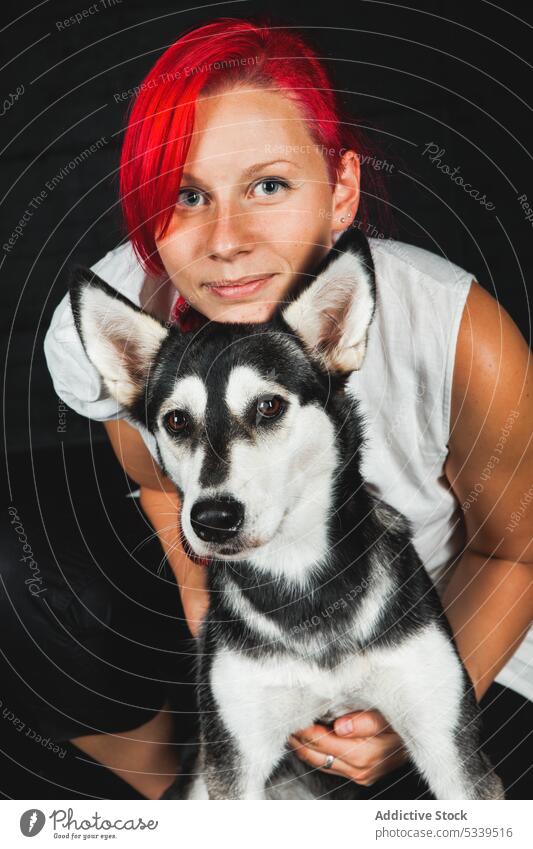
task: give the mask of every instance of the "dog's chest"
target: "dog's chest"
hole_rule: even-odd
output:
[[[372,708],[369,693],[370,660],[361,654],[354,656],[333,670],[322,669],[317,666],[284,656],[254,660],[232,650],[221,650],[215,657],[211,673],[211,682],[214,695],[225,722],[240,739],[247,731],[256,737],[258,728],[270,728],[270,733],[284,738],[290,733],[319,720],[328,722],[339,716],[354,710]]]

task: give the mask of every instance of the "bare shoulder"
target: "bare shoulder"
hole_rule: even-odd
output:
[[[503,380],[513,378],[508,388],[508,400],[518,400],[526,389],[527,377],[531,377],[530,369],[531,351],[515,323],[503,306],[477,282],[473,279],[465,305],[457,341],[452,404],[452,431],[455,417],[460,413],[461,406],[467,395],[473,400],[472,394],[500,385],[495,402],[505,404],[506,396],[501,385]]]

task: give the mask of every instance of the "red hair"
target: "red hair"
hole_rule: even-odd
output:
[[[324,150],[330,181],[335,184],[340,158],[345,150],[352,149],[362,157],[369,149],[363,134],[351,125],[353,118],[345,117],[335,95],[328,75],[313,49],[295,31],[273,26],[264,19],[253,20],[224,17],[187,31],[165,51],[137,89],[123,143],[120,165],[120,193],[125,226],[137,256],[148,273],[158,276],[165,272],[156,245],[156,238],[164,236],[172,218],[193,129],[196,102],[199,95],[227,90],[237,85],[281,90],[298,104],[313,140]],[[359,214],[360,223],[368,223],[367,197],[384,197],[383,182],[379,174],[371,173],[366,176],[366,196],[362,193]]]

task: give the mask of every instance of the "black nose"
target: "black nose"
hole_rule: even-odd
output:
[[[244,518],[244,505],[230,496],[206,499],[198,501],[192,506],[190,518],[193,530],[200,539],[210,542],[223,542],[235,536],[239,530]]]

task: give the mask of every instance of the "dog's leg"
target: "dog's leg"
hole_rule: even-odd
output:
[[[265,799],[265,784],[286,753],[286,740],[291,730],[291,721],[294,716],[293,696],[289,690],[282,687],[265,687],[260,671],[252,672],[254,665],[243,661],[237,652],[221,651],[214,656],[207,685],[201,688],[202,749],[204,760],[204,772],[210,799]],[[302,718],[303,725],[312,718],[311,714]]]
[[[468,678],[454,647],[445,633],[434,623],[404,642],[393,652],[384,652],[374,671],[372,686],[372,695],[374,703],[401,737],[417,769],[428,783],[431,791],[437,799],[495,799],[504,798],[501,782],[492,769],[488,759],[479,746],[479,715]]]
[[[203,768],[197,777],[190,798],[205,798],[205,786],[209,799],[265,799],[265,783],[284,753],[285,732],[268,734],[268,724],[258,712],[255,716],[247,710],[245,714],[235,702],[232,716],[228,716],[227,704],[221,705],[214,700],[212,692],[204,694],[202,710],[202,748]],[[208,704],[210,712],[205,712]]]
[[[207,785],[204,777],[201,775],[196,778],[192,784],[187,796],[187,800],[209,800],[209,794]]]

